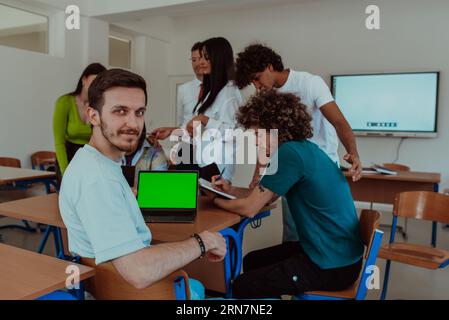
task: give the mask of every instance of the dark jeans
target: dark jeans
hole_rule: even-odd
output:
[[[271,298],[278,297],[282,295],[297,295],[309,291],[321,290],[328,291],[334,291],[346,289],[357,280],[362,266],[363,259],[352,265],[340,268],[322,270],[315,264],[310,259],[304,251],[299,242],[287,242],[280,245],[252,252],[245,256],[243,263],[244,273],[235,280],[233,286],[233,297],[238,298]]]

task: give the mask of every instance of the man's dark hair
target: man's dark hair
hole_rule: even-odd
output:
[[[255,95],[243,106],[239,110],[236,116],[237,122],[247,129],[254,127],[260,129],[278,129],[278,138],[280,143],[291,141],[300,141],[311,138],[313,134],[311,123],[312,118],[307,111],[307,107],[301,103],[299,98],[296,95],[288,93],[280,93],[274,90],[260,92]]]
[[[147,92],[146,83],[144,79],[140,76],[132,72],[121,69],[111,69],[100,73],[92,83],[89,88],[88,97],[89,101],[89,105],[100,112],[104,104],[104,93],[108,90],[115,87],[138,88],[143,89],[145,96],[145,106],[147,103]]]
[[[259,44],[252,44],[245,48],[242,52],[238,53],[236,61],[236,84],[241,89],[249,85],[254,78],[256,73],[264,71],[270,64],[272,65],[274,70],[280,72],[284,70],[284,67],[281,56],[269,47]]]
[[[192,46],[191,51],[192,52],[197,51],[197,50],[201,52],[203,44],[201,43],[203,42],[197,42]]]

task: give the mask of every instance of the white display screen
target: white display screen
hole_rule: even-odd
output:
[[[379,132],[407,132],[436,133],[436,128],[438,97],[438,72],[420,73],[382,74],[364,75],[352,75],[332,76],[332,82],[333,92],[335,100],[354,131]]]

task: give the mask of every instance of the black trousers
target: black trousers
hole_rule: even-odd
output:
[[[280,245],[252,252],[245,256],[243,263],[244,273],[235,280],[233,286],[233,297],[238,298],[271,298],[278,297],[282,295],[297,295],[309,291],[320,290],[333,291],[346,289],[356,281],[359,275],[362,265],[362,259],[355,264],[340,268],[323,270],[313,263],[304,251],[299,242],[287,242]]]

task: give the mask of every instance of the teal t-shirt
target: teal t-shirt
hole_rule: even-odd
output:
[[[70,252],[88,258],[95,258],[97,264],[112,260],[149,246],[152,238],[151,233],[144,221],[136,199],[122,172],[120,163],[109,159],[87,143],[83,148],[79,149],[70,163],[63,177],[59,197],[60,212],[68,231],[68,242]]]
[[[262,186],[281,196],[285,196],[298,232],[299,241],[304,250],[311,260],[322,269],[328,269],[344,267],[356,263],[362,258],[364,247],[360,236],[358,219],[352,196],[346,179],[336,164],[314,143],[305,140],[303,141],[291,141],[282,144],[273,158],[270,168],[277,163],[277,171],[273,174],[264,176],[260,182]]]

